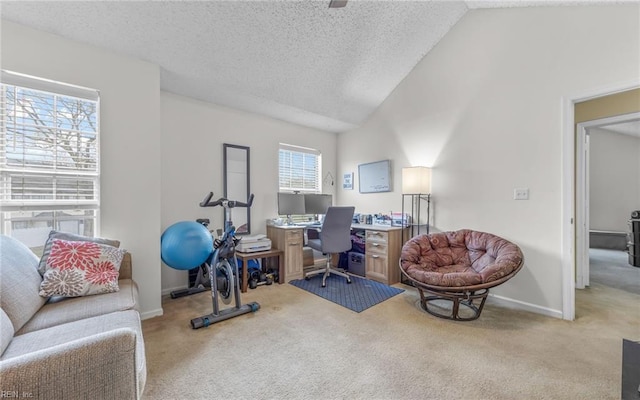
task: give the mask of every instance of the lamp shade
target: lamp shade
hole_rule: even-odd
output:
[[[402,194],[430,194],[431,190],[431,169],[426,167],[407,167],[402,169]]]

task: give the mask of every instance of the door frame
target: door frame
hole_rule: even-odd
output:
[[[577,250],[576,225],[577,210],[576,197],[576,179],[577,171],[575,113],[575,104],[581,102],[629,90],[640,88],[640,78],[635,80],[592,89],[578,94],[563,96],[562,101],[562,190],[562,212],[561,216],[562,236],[562,243],[561,247],[562,259],[562,317],[566,320],[575,320],[576,263]],[[583,209],[579,212],[584,213]]]
[[[576,135],[576,224],[576,289],[583,289],[589,285],[589,275],[590,271],[589,260],[589,233],[590,229],[589,216],[590,205],[589,194],[590,181],[589,158],[589,139],[590,135],[589,130],[593,128],[597,128],[613,124],[640,120],[640,112],[631,113],[587,121],[577,124]]]

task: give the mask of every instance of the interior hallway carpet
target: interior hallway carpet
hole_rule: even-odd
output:
[[[331,274],[326,281],[326,288],[321,286],[322,278],[322,274],[312,277],[308,280],[303,279],[293,280],[288,283],[319,296],[323,298],[359,313],[404,291],[378,282],[354,276],[351,276],[352,283],[348,285],[345,278]]]

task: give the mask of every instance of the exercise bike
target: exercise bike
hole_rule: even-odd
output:
[[[212,313],[191,320],[192,329],[197,329],[241,315],[259,310],[260,306],[256,301],[246,304],[241,304],[240,287],[237,258],[235,252],[236,245],[242,239],[235,237],[235,228],[232,223],[232,209],[236,207],[243,207],[250,208],[255,195],[251,194],[247,202],[243,203],[222,198],[211,202],[214,192],[210,192],[199,205],[203,207],[211,207],[222,206],[225,211],[225,229],[221,237],[214,240],[214,251],[205,264],[209,272],[213,309]],[[235,306],[224,309],[220,309],[219,298],[226,305],[231,304],[232,298],[235,298]]]

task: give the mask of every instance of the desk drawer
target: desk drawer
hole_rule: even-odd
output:
[[[300,244],[301,246],[303,242],[303,235],[302,230],[290,230],[285,233],[285,242],[289,245],[295,245]]]
[[[386,256],[388,251],[388,233],[386,232],[378,231],[366,230],[365,252],[372,255],[374,254],[384,256]]]
[[[365,250],[366,254],[374,254],[384,256],[388,255],[387,254],[387,247],[388,247],[386,242],[368,241],[366,243]]]
[[[389,283],[389,277],[388,273],[389,269],[388,260],[386,256],[378,254],[373,253],[368,250],[365,256],[365,274],[367,278],[371,279],[387,284]]]
[[[366,230],[366,241],[367,243],[372,242],[381,242],[388,243],[388,234],[387,232]]]

